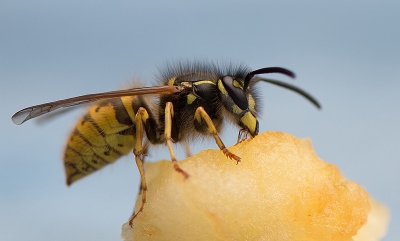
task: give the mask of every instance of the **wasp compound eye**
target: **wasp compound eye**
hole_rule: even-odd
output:
[[[222,81],[223,85],[228,93],[228,94],[232,99],[234,102],[240,109],[245,110],[248,108],[248,100],[247,100],[245,92],[240,88],[235,86],[234,83],[234,79],[230,76],[224,76],[223,78],[222,76]]]

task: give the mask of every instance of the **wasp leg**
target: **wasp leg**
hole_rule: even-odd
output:
[[[141,157],[142,155],[141,159],[143,165],[145,162],[145,158],[147,155],[150,144],[151,143],[147,140],[145,140],[145,143],[143,147],[142,146]],[[142,192],[142,182],[140,182],[139,191],[139,196]]]
[[[133,151],[135,156],[135,160],[141,177],[141,186],[140,191],[142,195],[142,202],[140,207],[138,211],[132,215],[132,216],[129,221],[129,224],[132,228],[133,224],[133,220],[136,218],[139,213],[143,211],[144,205],[146,202],[147,186],[145,177],[145,173],[143,167],[143,163],[142,158],[143,154],[146,149],[143,149],[142,145],[143,133],[143,125],[149,117],[148,113],[145,108],[141,107],[140,107],[135,117],[136,131],[135,138],[135,142]]]
[[[236,145],[243,141],[248,139],[248,134],[249,134],[247,130],[243,129],[242,129],[240,130],[239,130],[237,142],[235,145]]]
[[[189,146],[188,142],[185,141],[184,144],[185,151],[186,157],[190,157],[192,154],[190,150],[190,146]]]
[[[171,102],[167,102],[166,104],[165,113],[165,126],[164,135],[170,154],[173,165],[175,170],[183,174],[185,178],[189,178],[189,175],[179,167],[174,151],[172,147],[172,140],[171,136],[172,124],[172,119],[174,115],[173,106]]]
[[[230,152],[225,146],[221,139],[220,138],[216,129],[211,119],[203,107],[198,107],[196,110],[194,118],[198,123],[202,123],[202,120],[204,120],[207,126],[207,131],[211,134],[212,134],[217,144],[224,154],[231,159],[234,159],[237,163],[241,161],[239,157]]]

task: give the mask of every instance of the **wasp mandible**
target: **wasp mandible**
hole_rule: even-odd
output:
[[[59,109],[96,101],[78,122],[70,135],[65,149],[64,160],[67,184],[68,185],[115,161],[133,150],[141,178],[142,203],[140,208],[130,219],[131,226],[134,219],[143,209],[146,199],[147,187],[142,159],[148,144],[166,144],[175,170],[183,174],[186,179],[190,175],[180,168],[171,143],[194,139],[200,136],[212,136],[225,155],[238,163],[241,159],[227,149],[218,134],[222,127],[225,119],[229,119],[240,128],[238,142],[248,135],[252,138],[258,134],[259,126],[257,118],[259,110],[259,99],[255,90],[255,85],[260,82],[266,82],[283,87],[298,93],[307,99],[318,108],[320,108],[318,101],[305,91],[295,86],[276,80],[259,77],[260,74],[278,73],[294,78],[294,73],[284,68],[278,67],[270,67],[252,70],[243,65],[232,65],[220,66],[214,63],[195,62],[180,62],[174,65],[167,65],[157,78],[159,82],[158,86],[134,88],[80,96],[28,107],[19,111],[12,116],[14,124],[21,124],[28,120]],[[147,95],[159,95],[157,100],[149,99]],[[143,140],[147,141],[144,146]]]

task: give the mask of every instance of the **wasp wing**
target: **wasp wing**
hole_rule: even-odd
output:
[[[17,112],[12,116],[12,120],[15,124],[20,125],[28,120],[45,114],[61,108],[69,107],[91,102],[97,101],[103,99],[116,98],[126,96],[140,95],[159,94],[169,94],[176,93],[181,91],[183,87],[173,86],[169,86],[166,85],[162,86],[158,86],[137,88],[133,88],[122,90],[112,91],[100,93],[84,95],[66,99],[56,101],[33,106],[25,108]]]
[[[82,104],[80,105],[74,106],[67,108],[61,108],[41,116],[35,119],[35,122],[40,125],[45,124],[46,124],[60,116],[65,114],[74,110],[85,106],[89,104]]]
[[[313,97],[305,91],[296,86],[283,82],[271,79],[263,78],[255,78],[254,80],[255,82],[262,81],[266,82],[286,88],[298,93],[307,99],[312,103],[319,109],[321,108],[321,106],[319,102]]]

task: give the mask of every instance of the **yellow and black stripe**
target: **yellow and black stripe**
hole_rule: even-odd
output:
[[[90,107],[89,111],[79,120],[75,128],[72,132],[68,140],[64,156],[65,169],[68,185],[81,178],[115,161],[123,155],[130,153],[134,144],[135,123],[131,119],[136,115],[132,105],[137,97],[121,97],[102,101]]]

